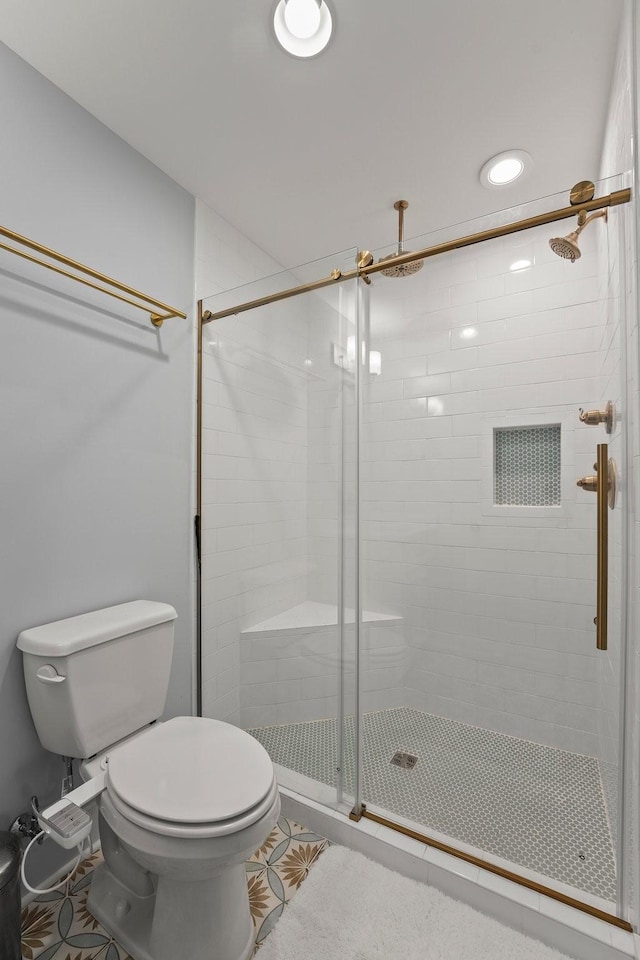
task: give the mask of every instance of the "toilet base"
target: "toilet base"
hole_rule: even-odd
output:
[[[104,928],[131,956],[135,960],[155,960],[150,953],[148,944],[155,904],[155,894],[146,898],[135,896],[114,877],[103,862],[94,870],[87,902],[87,909]]]
[[[196,960],[249,960],[254,950],[254,929],[250,914],[244,863],[232,867],[208,881],[188,883],[159,878],[157,893],[146,897],[136,896],[120,882],[103,862],[94,872],[86,907],[105,929],[136,960],[175,960],[180,957]]]

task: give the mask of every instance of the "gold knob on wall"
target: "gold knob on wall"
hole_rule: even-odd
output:
[[[598,475],[589,475],[581,478],[577,480],[577,486],[587,491],[594,492],[598,491]]]
[[[608,401],[604,410],[593,410],[585,411],[579,407],[579,420],[588,425],[598,425],[604,422],[606,433],[611,434],[615,426],[615,408],[612,402]]]

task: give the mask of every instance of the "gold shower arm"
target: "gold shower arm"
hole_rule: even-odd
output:
[[[161,327],[164,320],[177,317],[186,319],[186,314],[160,301],[150,297],[85,265],[4,227],[0,226],[0,235],[19,245],[35,251],[48,258],[71,268],[72,272],[10,245],[0,242],[1,249],[41,266],[148,313],[152,324],[157,327]],[[91,277],[100,283],[95,283],[85,277]]]
[[[576,231],[576,235],[579,235],[590,222],[597,218],[602,217],[606,220],[608,219],[607,211],[606,209],[597,211],[587,216],[585,210],[581,211],[578,217],[578,225]]]
[[[398,228],[398,253],[401,254],[404,252],[403,243],[404,245],[404,212],[408,207],[408,201],[404,200],[399,200],[394,203],[394,207],[398,212],[399,221]]]

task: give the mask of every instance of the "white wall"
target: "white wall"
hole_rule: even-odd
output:
[[[335,288],[215,321],[205,328],[203,363],[203,688],[203,713],[248,727],[335,716],[338,708],[340,648],[336,628],[275,632],[267,627],[259,634],[243,632],[308,600],[329,604],[335,609],[340,601],[340,571],[354,562],[353,548],[342,558],[342,511],[352,511],[355,445],[342,437],[355,423],[353,373],[334,363],[333,344],[345,347],[354,317],[353,289],[341,284]],[[309,280],[302,268],[230,291],[229,287],[277,272],[276,264],[200,202],[197,206],[198,296],[204,297],[204,307],[213,311]],[[366,677],[366,688],[384,688],[374,700],[384,706],[389,702],[389,674]],[[314,280],[342,263],[331,258],[308,268]]]
[[[16,639],[21,629],[140,597],[167,601],[177,608],[176,645],[167,714],[190,713],[193,639],[189,494],[191,481],[194,199],[6,48],[0,44],[0,118],[5,134],[0,159],[3,186],[1,224],[69,255],[189,313],[190,320],[168,320],[158,333],[146,316],[4,253],[0,257],[0,372],[2,459],[0,474],[0,525],[3,547],[0,565],[2,612],[0,627],[0,827],[28,808],[31,793],[50,803],[58,794],[63,763],[40,748],[28,709]],[[30,868],[35,879],[46,874],[46,848],[40,848]]]
[[[382,352],[382,374],[368,389],[363,495],[365,604],[382,603],[384,612],[403,615],[407,626],[407,704],[439,715],[586,754],[597,754],[597,664],[592,622],[595,600],[595,502],[575,487],[575,478],[592,471],[594,438],[578,420],[578,407],[599,406],[603,389],[596,235],[604,224],[598,220],[582,238],[583,258],[574,264],[559,260],[549,249],[548,237],[570,231],[571,223],[493,241],[426,262],[421,274],[401,280],[376,279],[372,292],[372,347]],[[492,461],[491,429],[498,424],[561,422],[564,439],[562,508],[492,511],[490,506]],[[523,258],[532,261],[532,268],[512,273],[510,264]]]

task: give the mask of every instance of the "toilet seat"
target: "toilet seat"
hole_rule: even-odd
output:
[[[276,802],[278,797],[278,786],[274,776],[272,787],[261,803],[239,817],[216,822],[207,822],[191,824],[162,820],[146,815],[125,803],[117,794],[107,788],[108,794],[113,806],[126,820],[155,834],[184,839],[206,839],[230,835],[250,826],[265,816]]]
[[[188,838],[224,836],[256,822],[272,805],[278,792],[272,761],[264,748],[246,732],[229,724],[207,718],[179,717],[162,723],[110,752],[105,786],[115,808],[129,821],[158,834]]]

